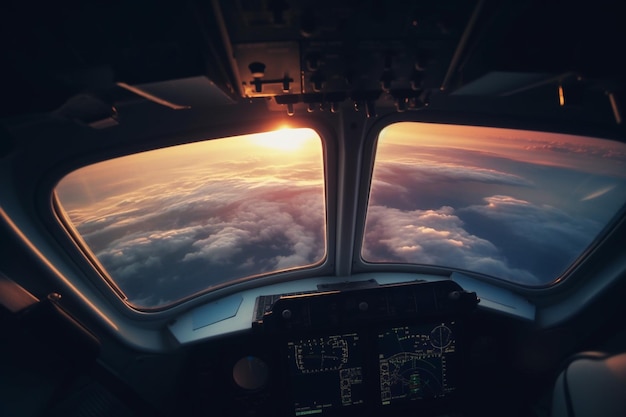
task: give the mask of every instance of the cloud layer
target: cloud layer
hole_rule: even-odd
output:
[[[452,207],[445,206],[435,210],[421,210],[405,211],[383,206],[371,206],[368,215],[362,256],[368,262],[397,262],[452,267],[479,272],[517,282],[538,283],[538,278],[528,271],[511,266],[504,255],[493,243],[470,233],[465,230],[463,222]]]
[[[476,272],[527,285],[541,285],[553,280],[578,257],[602,227],[596,222],[587,219],[575,218],[561,210],[548,206],[540,206],[509,196],[497,195],[484,198],[483,205],[473,205],[457,209],[447,206],[432,210],[401,210],[384,206],[371,206],[368,215],[362,256],[366,261],[411,263],[454,267]]]
[[[586,172],[574,170],[570,167],[538,165],[527,161],[530,157],[514,160],[498,155],[475,151],[434,147],[427,149],[412,145],[393,145],[383,149],[376,162],[365,228],[362,256],[364,261],[410,263],[453,267],[476,272],[527,285],[544,285],[554,280],[583,253],[624,201],[619,191],[625,189],[625,184],[616,185],[618,180],[604,175],[607,162],[594,165],[598,174],[591,176]],[[561,149],[540,147],[542,151],[569,153],[578,158],[584,152],[574,145]],[[614,155],[597,151],[592,155],[607,158]]]
[[[134,303],[144,306],[160,305],[221,283],[251,275],[308,265],[320,261],[325,255],[325,213],[323,196],[319,187],[300,187],[294,190],[280,190],[274,185],[256,186],[254,191],[240,194],[241,201],[203,203],[192,200],[172,206],[161,205],[158,198],[131,213],[123,212],[100,221],[99,227],[80,230],[84,238],[111,275]],[[168,207],[160,212],[157,206]]]
[[[117,178],[115,169],[103,173],[99,179],[92,171],[90,194],[111,196],[85,204],[82,200],[74,204],[68,196],[75,194],[81,178],[72,178],[73,183],[61,190],[61,202],[67,205],[68,214],[90,248],[133,305],[140,307],[161,306],[223,283],[255,275],[314,264],[323,260],[326,254],[325,205],[321,157],[314,155],[293,160],[282,161],[277,158],[243,157],[239,160],[203,162],[194,166],[181,165],[145,173],[135,173],[127,180],[133,167],[124,166]]]
[[[322,261],[326,254],[326,220],[322,166],[319,151],[311,157],[298,153],[278,155],[278,150],[264,154],[232,147],[212,156],[210,152],[188,154],[162,153],[148,162],[119,165],[118,169],[103,165],[72,176],[58,189],[61,201],[86,242],[132,303],[140,308],[161,306],[221,284],[264,273],[311,265]],[[445,137],[420,148],[410,136],[407,143],[379,146],[367,215],[362,252],[365,261],[425,264],[468,270],[531,286],[550,283],[585,250],[625,200],[626,180],[611,173],[623,172],[625,153],[616,148],[590,147],[585,143],[520,140],[516,147],[503,142],[498,152],[489,148],[463,149],[457,137],[454,147],[445,148]]]

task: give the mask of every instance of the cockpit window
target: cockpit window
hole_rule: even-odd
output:
[[[286,129],[273,132],[211,140],[135,154],[90,165],[73,172],[61,180],[56,189],[57,199],[73,226],[115,286],[122,292],[131,306],[144,309],[164,307],[197,293],[257,275],[320,264],[326,257],[326,215],[322,139],[312,129]]]
[[[487,275],[527,286],[543,286],[555,281],[582,255],[626,203],[626,145],[618,142],[570,135],[495,128],[407,123],[392,124],[381,131],[378,139],[361,253],[362,259],[369,263],[392,262],[456,268]]]

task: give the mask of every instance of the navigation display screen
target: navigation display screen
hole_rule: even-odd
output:
[[[312,414],[319,414],[334,409],[361,404],[365,401],[365,385],[363,379],[363,358],[358,334],[354,333],[299,339],[287,343],[291,377],[291,388],[293,393],[295,416],[302,416]]]
[[[440,323],[393,327],[378,334],[378,353],[380,377],[380,401],[383,406],[401,404],[409,401],[444,397],[455,390],[454,360],[457,352],[454,322]]]

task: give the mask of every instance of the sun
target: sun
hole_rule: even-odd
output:
[[[292,129],[288,128],[283,128],[278,130],[254,135],[248,139],[255,145],[261,147],[284,152],[292,152],[301,150],[304,146],[316,141],[319,142],[319,137],[316,132],[311,129],[307,128]]]

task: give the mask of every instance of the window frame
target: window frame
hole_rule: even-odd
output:
[[[122,147],[112,152],[96,152],[87,154],[66,164],[55,173],[48,192],[51,210],[54,233],[68,255],[79,267],[87,284],[95,288],[104,299],[129,316],[144,320],[150,317],[154,319],[163,315],[168,316],[187,309],[195,305],[220,298],[246,289],[294,280],[304,279],[322,275],[332,275],[335,256],[336,212],[336,186],[329,179],[337,176],[337,164],[336,159],[337,139],[336,134],[330,126],[319,121],[286,119],[278,116],[276,119],[241,123],[235,126],[210,126],[200,129],[178,132],[142,143]],[[63,209],[56,192],[56,185],[67,175],[83,167],[116,158],[148,151],[188,144],[272,131],[284,127],[292,129],[308,128],[316,132],[320,139],[324,186],[325,230],[326,247],[325,256],[318,262],[309,266],[298,267],[240,278],[190,295],[170,303],[151,308],[138,307],[129,302],[120,288],[110,276],[76,229]]]
[[[497,128],[545,133],[567,134],[624,143],[623,138],[591,129],[581,129],[577,126],[565,126],[558,124],[524,120],[509,120],[487,116],[475,115],[460,118],[458,114],[437,112],[432,114],[417,113],[409,114],[391,114],[376,120],[368,131],[363,147],[363,152],[358,207],[356,217],[357,221],[352,264],[354,273],[379,272],[385,271],[396,272],[409,272],[418,274],[435,275],[447,280],[454,271],[522,295],[546,300],[559,295],[563,296],[584,285],[589,264],[594,264],[602,249],[626,227],[626,202],[573,263],[567,266],[560,275],[546,285],[527,286],[503,279],[480,273],[452,267],[403,263],[383,263],[367,262],[362,258],[363,242],[377,147],[379,137],[382,130],[393,124],[407,122],[474,127]]]

